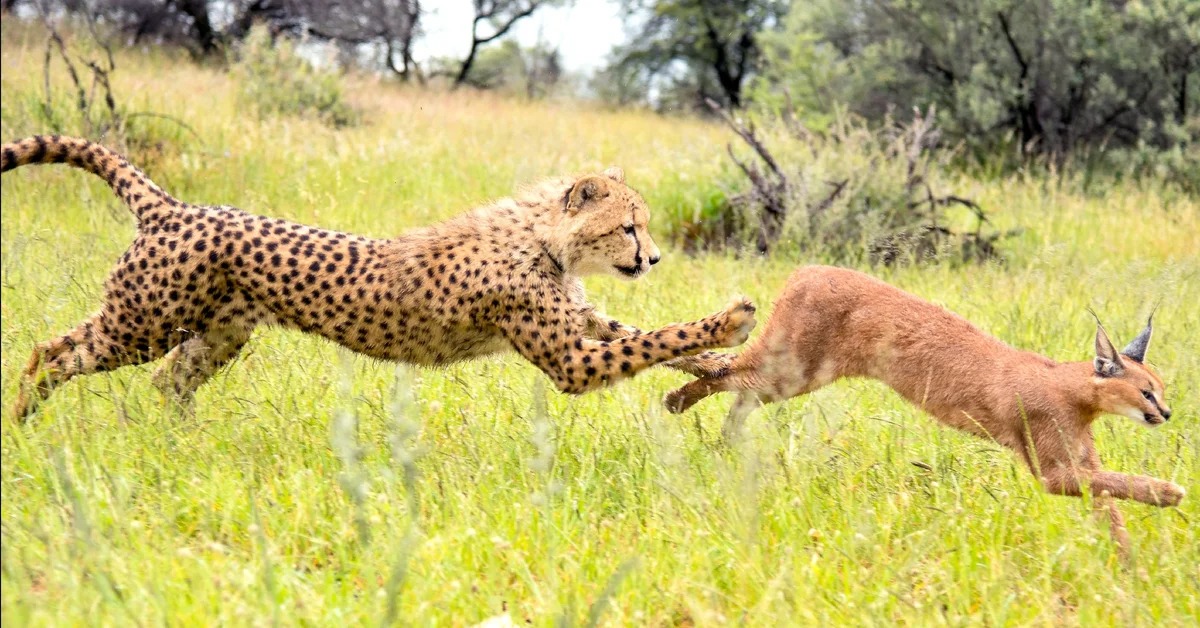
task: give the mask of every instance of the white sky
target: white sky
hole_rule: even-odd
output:
[[[613,47],[626,41],[625,17],[617,0],[575,0],[560,7],[540,8],[533,15],[518,22],[505,37],[514,38],[523,46],[532,46],[541,40],[553,48],[558,47],[565,70],[572,72],[589,72],[603,65]],[[434,57],[464,58],[470,47],[471,25],[474,14],[472,0],[428,0],[421,3],[425,13],[421,16],[425,35],[414,44],[414,55],[420,63]],[[491,29],[484,32],[481,24],[481,34],[491,34]]]

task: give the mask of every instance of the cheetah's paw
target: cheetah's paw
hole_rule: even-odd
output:
[[[733,347],[743,344],[748,338],[756,323],[755,314],[756,308],[746,297],[737,297],[730,303],[722,314],[725,319],[722,323],[722,334],[719,346],[724,347]]]

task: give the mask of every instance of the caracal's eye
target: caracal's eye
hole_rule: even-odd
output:
[[[623,226],[624,231],[627,235],[631,235],[631,236],[635,234],[635,226],[631,224]]]
[[[1152,392],[1149,390],[1145,390],[1141,391],[1144,398],[1150,401],[1154,401],[1154,397]]]

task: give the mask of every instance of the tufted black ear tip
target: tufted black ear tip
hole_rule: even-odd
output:
[[[1152,312],[1143,331],[1121,351],[1122,355],[1140,363],[1144,362],[1146,356],[1153,332],[1153,314]]]

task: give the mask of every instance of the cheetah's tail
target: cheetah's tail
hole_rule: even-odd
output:
[[[0,173],[28,164],[65,163],[92,173],[106,180],[119,198],[127,204],[139,222],[144,222],[155,210],[168,206],[172,207],[183,205],[161,189],[122,156],[101,145],[84,139],[55,136],[35,136],[9,143],[3,143]]]

